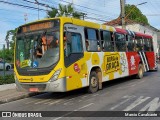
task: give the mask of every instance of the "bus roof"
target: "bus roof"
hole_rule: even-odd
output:
[[[117,32],[125,34],[129,34],[131,35],[135,34],[135,36],[147,38],[152,38],[152,36],[151,35],[138,32],[136,32],[132,31],[119,28],[114,28],[116,29],[116,33]],[[131,33],[129,33],[129,32],[130,32]]]
[[[100,24],[96,23],[83,20],[69,17],[58,17],[54,18],[47,18],[31,22],[20,26],[21,27],[37,23],[41,22],[48,21],[56,19],[60,19],[60,20],[64,22],[62,23],[73,23],[73,24],[87,27],[91,28],[100,29],[111,31],[113,32],[116,31],[114,27]]]
[[[77,25],[86,27],[90,28],[101,29],[109,31],[122,33],[125,34],[129,34],[127,31],[127,30],[119,28],[115,28],[111,26],[103,25],[105,24],[100,24],[96,23],[83,20],[69,17],[58,17],[54,18],[47,18],[35,21],[25,24],[19,27],[27,26],[28,25],[35,24],[41,22],[48,21],[56,19],[60,19],[63,23],[71,23]],[[152,36],[150,35],[145,34],[138,32],[134,32],[135,34],[135,36],[148,38],[152,38]]]
[[[127,31],[124,29],[119,28],[115,28],[116,30],[116,32],[123,33],[123,34],[127,34]]]
[[[152,36],[150,35],[138,32],[135,32],[135,35],[139,37],[152,38]]]

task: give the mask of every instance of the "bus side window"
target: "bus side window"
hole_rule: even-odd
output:
[[[150,51],[151,49],[151,45],[149,39],[145,38],[144,39],[144,51]]]
[[[135,37],[136,45],[136,51],[144,51],[143,41],[142,37]]]
[[[86,28],[85,30],[85,34],[86,42],[85,40],[86,45],[86,49],[87,51],[91,51],[98,52],[98,51],[100,48],[100,43],[98,39],[99,39],[98,34],[98,30],[89,28]]]
[[[114,51],[114,42],[112,38],[111,37],[111,32],[107,31],[102,31],[100,32],[101,38],[101,42],[103,51],[111,51],[109,52]]]
[[[150,45],[150,51],[153,51],[153,41],[150,37],[149,41]]]
[[[72,40],[67,40],[67,47],[68,55],[72,53],[82,53],[83,51],[82,43],[82,39],[81,34],[77,33],[68,33],[71,34],[71,38],[70,39]]]
[[[124,34],[116,33],[115,34],[115,42],[117,50],[118,51],[120,51],[125,52],[126,50],[126,39]]]
[[[132,36],[128,35],[127,36],[128,39],[127,46],[128,51],[135,51],[135,47],[134,38]]]

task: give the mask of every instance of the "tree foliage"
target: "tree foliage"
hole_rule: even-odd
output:
[[[144,15],[142,13],[135,5],[131,5],[127,4],[125,7],[125,14],[127,17],[127,19],[130,19],[140,23],[142,23],[146,25],[149,25],[147,17]]]
[[[14,43],[15,41],[17,28],[13,30],[8,30],[6,36],[5,40],[8,41],[9,41],[9,45],[10,49],[13,50],[14,50]],[[11,36],[11,39],[10,38]],[[10,40],[9,40],[9,39],[10,39]]]
[[[8,62],[13,62],[14,55],[14,51],[10,49],[6,49],[4,50],[0,50],[0,58],[3,58],[1,59],[5,58],[5,61]]]
[[[14,54],[14,46],[16,35],[17,28],[13,30],[8,30],[6,34],[6,39],[5,37],[6,42],[10,45],[8,46],[9,48],[10,49],[6,48],[8,49],[2,50],[0,50],[0,58],[3,58],[5,54],[5,61],[9,62],[13,62]]]
[[[81,19],[79,18],[84,15],[82,14],[84,13],[82,13],[75,11],[72,5],[72,4],[65,5],[59,4],[58,9],[54,8],[53,7],[51,11],[48,11],[47,15],[48,13],[48,18],[53,17],[51,18],[56,17],[67,16],[65,17],[71,16],[75,18]]]

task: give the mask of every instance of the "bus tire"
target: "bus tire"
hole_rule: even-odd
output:
[[[99,81],[97,74],[95,71],[92,71],[90,74],[89,81],[89,85],[88,92],[90,93],[94,93],[98,91]]]
[[[144,69],[142,64],[139,64],[138,68],[138,72],[136,76],[137,79],[139,79],[143,78],[144,73]]]

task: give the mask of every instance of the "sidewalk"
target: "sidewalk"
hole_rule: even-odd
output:
[[[35,93],[23,92],[19,92],[16,90],[16,86],[13,82],[13,84],[10,84],[0,85],[0,104],[1,104],[13,101],[20,99],[21,99],[32,96],[39,94],[40,93]]]

